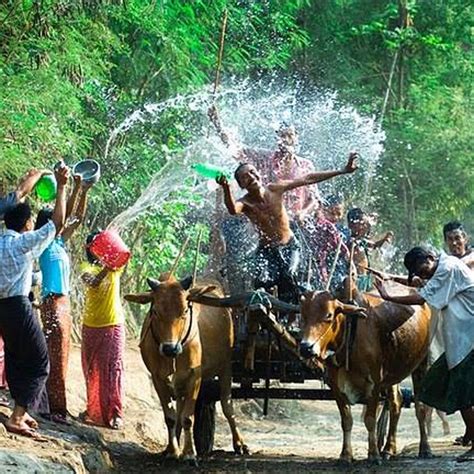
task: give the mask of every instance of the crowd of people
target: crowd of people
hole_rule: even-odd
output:
[[[230,215],[244,214],[253,224],[258,236],[258,244],[254,259],[253,274],[253,288],[278,289],[279,298],[294,303],[305,289],[298,274],[301,239],[310,250],[309,260],[315,258],[317,273],[311,287],[319,289],[336,289],[342,285],[346,276],[356,274],[358,291],[366,292],[376,287],[382,299],[400,304],[415,305],[429,304],[433,312],[432,333],[438,335],[442,345],[441,355],[433,364],[427,374],[421,399],[425,404],[450,414],[460,410],[466,429],[460,444],[472,446],[463,459],[474,460],[474,252],[469,245],[468,237],[461,223],[453,221],[443,227],[444,240],[451,255],[416,246],[405,255],[404,263],[409,272],[408,278],[375,271],[370,267],[370,251],[380,247],[394,237],[390,230],[382,238],[373,240],[370,236],[372,215],[359,208],[351,208],[347,213],[347,228],[342,223],[344,202],[337,196],[323,198],[315,187],[317,183],[356,171],[357,153],[351,152],[345,168],[315,173],[308,161],[296,156],[295,149],[297,137],[294,127],[283,126],[277,131],[278,149],[272,153],[249,150],[231,143],[231,139],[222,126],[216,108],[212,107],[208,113],[223,142],[233,150],[236,158],[240,163],[234,174],[239,187],[246,192],[240,199],[236,199],[227,178],[222,177],[217,181],[223,187],[225,205]],[[383,282],[391,278],[404,285],[417,288],[417,292],[404,296],[390,295]]]
[[[16,190],[0,198],[0,217],[3,221],[4,228],[0,235],[0,369],[0,388],[8,389],[14,404],[11,415],[5,422],[6,430],[16,434],[41,439],[35,415],[66,425],[70,423],[66,387],[72,324],[69,299],[70,291],[71,265],[67,242],[84,220],[87,206],[87,195],[92,185],[76,174],[72,191],[68,197],[67,192],[70,171],[66,165],[62,164],[54,170],[57,187],[55,206],[42,208],[35,219],[30,204],[25,200],[42,177],[51,173],[47,170],[32,170],[22,180]],[[81,269],[81,279],[84,285],[85,302],[83,316],[81,351],[83,369],[87,390],[87,406],[81,417],[84,422],[118,429],[122,427],[123,383],[123,356],[125,339],[124,318],[120,295],[120,270],[112,270],[101,264],[89,248],[96,234],[88,235],[85,245],[85,262]],[[40,286],[40,301],[36,300],[32,290],[33,286]],[[1,404],[8,406],[8,400],[2,396]]]
[[[409,272],[408,278],[376,271],[371,268],[370,253],[393,239],[393,232],[387,232],[378,240],[370,237],[375,215],[355,206],[345,213],[345,203],[341,196],[334,194],[323,197],[317,187],[318,183],[356,172],[358,154],[350,151],[345,167],[335,170],[315,171],[312,162],[296,155],[297,134],[295,128],[284,124],[277,131],[277,148],[274,152],[248,149],[235,144],[222,126],[216,108],[212,107],[208,113],[223,142],[233,150],[238,165],[235,172],[235,181],[244,193],[238,200],[234,186],[222,175],[219,179],[225,207],[230,215],[221,222],[220,228],[227,255],[227,266],[249,260],[253,289],[276,290],[281,300],[296,303],[307,288],[338,291],[348,275],[356,275],[358,291],[378,290],[382,299],[402,304],[414,305],[428,303],[437,314],[438,332],[444,344],[442,354],[432,366],[426,378],[422,399],[429,405],[449,413],[460,410],[467,429],[461,441],[465,446],[474,441],[474,255],[462,223],[452,221],[443,228],[444,237],[450,256],[417,246],[406,254],[404,263]],[[7,430],[27,436],[38,437],[38,423],[30,414],[37,413],[61,423],[69,423],[66,390],[66,382],[72,322],[70,312],[70,262],[66,243],[84,219],[90,185],[75,175],[72,193],[67,197],[69,170],[65,165],[56,168],[57,194],[54,208],[41,209],[33,225],[32,208],[24,200],[42,176],[50,171],[34,170],[27,174],[15,191],[0,199],[0,216],[6,228],[0,235],[0,330],[0,385],[8,388],[14,403],[12,414],[5,423]],[[113,270],[104,265],[90,250],[95,234],[89,234],[84,244],[86,262],[80,267],[85,296],[82,336],[82,364],[87,390],[87,407],[81,418],[85,422],[120,430],[123,423],[123,355],[125,343],[124,314],[120,297],[120,270]],[[41,325],[29,296],[36,276],[33,270],[37,260],[41,277]],[[416,292],[405,296],[392,296],[383,282],[389,279],[416,288]],[[244,242],[249,238],[248,221],[254,226],[255,241],[248,247]],[[230,272],[230,280],[243,272]]]

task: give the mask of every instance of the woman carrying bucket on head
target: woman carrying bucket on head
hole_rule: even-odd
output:
[[[82,364],[87,390],[87,408],[83,418],[85,422],[119,430],[123,425],[123,357],[125,342],[124,314],[120,296],[120,279],[123,269],[130,256],[130,252],[117,234],[111,230],[89,234],[86,241],[86,249],[87,263],[82,266],[82,281],[86,284],[81,347]]]

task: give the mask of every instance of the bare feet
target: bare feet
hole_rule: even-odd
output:
[[[110,425],[110,427],[115,430],[121,430],[123,427],[123,419],[118,416],[116,416],[111,420]]]
[[[5,426],[8,432],[22,436],[28,437],[40,442],[47,442],[47,439],[45,438],[29,425],[25,419],[21,420],[9,418],[5,423]]]
[[[24,417],[24,421],[30,428],[35,430],[39,428],[39,426],[38,422],[27,413],[25,413]]]

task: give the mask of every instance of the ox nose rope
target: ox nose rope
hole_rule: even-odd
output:
[[[160,339],[156,334],[155,330],[153,326],[153,318],[157,318],[159,315],[154,309],[152,305],[147,316],[146,327],[145,329],[139,345],[140,347],[145,339],[150,330],[153,340],[158,347],[160,344]],[[191,340],[195,337],[190,338],[193,325],[194,317],[193,310],[193,306],[192,302],[188,302],[187,308],[183,316],[189,313],[189,323],[186,331],[184,337],[180,338],[180,342],[183,347]]]

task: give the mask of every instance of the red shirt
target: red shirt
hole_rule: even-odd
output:
[[[274,182],[299,178],[307,174],[315,171],[313,163],[310,160],[295,156],[295,158],[290,161],[289,166],[283,162],[282,158],[278,151],[272,152],[265,150],[259,150],[245,149],[243,152],[244,159],[249,163],[256,167],[260,173],[264,184]],[[311,198],[320,196],[316,185],[310,186],[303,186],[288,192],[284,194],[284,201],[285,207],[290,214],[294,215],[301,211]]]

